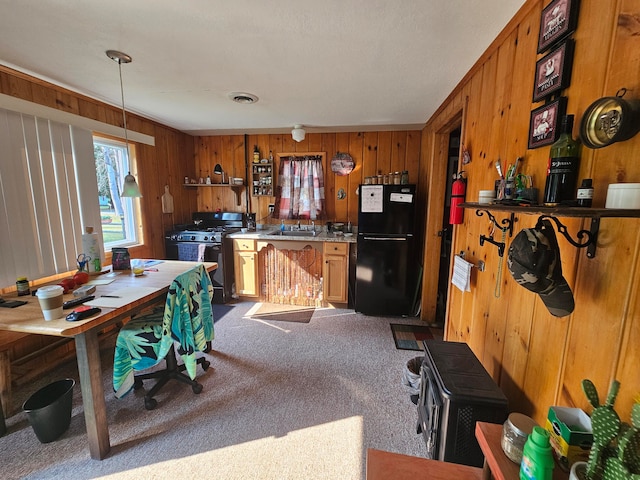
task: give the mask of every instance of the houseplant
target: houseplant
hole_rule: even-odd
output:
[[[592,480],[640,480],[640,398],[636,398],[631,413],[631,424],[621,421],[613,406],[619,390],[620,384],[616,379],[612,383],[605,403],[601,405],[595,385],[590,380],[586,379],[582,383],[582,388],[588,400],[594,408],[591,416],[593,436],[593,443],[587,465],[587,479]]]

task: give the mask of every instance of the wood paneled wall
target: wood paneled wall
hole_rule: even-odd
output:
[[[572,315],[562,318],[552,317],[537,296],[515,283],[506,267],[507,254],[502,260],[492,244],[479,245],[479,236],[492,233],[488,218],[468,209],[463,223],[454,229],[453,252],[465,251],[468,261],[486,261],[485,272],[473,271],[471,293],[464,293],[450,287],[446,331],[447,340],[467,341],[509,398],[511,410],[523,412],[542,422],[550,405],[576,406],[591,412],[580,386],[581,379],[591,378],[603,396],[614,377],[623,383],[615,406],[627,422],[633,399],[640,389],[640,219],[601,219],[596,259],[587,259],[585,249],[575,249],[559,234],[563,273],[574,292],[576,307]],[[514,162],[517,156],[525,157],[521,171],[534,177],[535,186],[543,190],[550,147],[527,150],[530,111],[541,105],[531,103],[533,87],[538,34],[541,10],[549,1],[529,0],[428,122],[423,132],[422,157],[429,210],[426,221],[425,264],[439,251],[437,206],[442,203],[442,152],[448,131],[461,124],[463,141],[471,153],[472,162],[463,168],[468,173],[467,200],[476,202],[479,189],[492,189],[497,175],[493,161]],[[640,98],[640,0],[581,0],[578,28],[573,35],[576,44],[571,85],[561,93],[568,98],[567,112],[575,115],[574,137],[585,109],[598,98],[612,95],[625,86],[628,98]],[[594,207],[604,207],[608,183],[640,181],[640,134],[633,139],[598,150],[583,148],[579,178],[593,178],[595,188]],[[429,320],[433,280],[427,273],[423,286],[423,319]],[[581,228],[589,228],[589,220],[561,218],[573,238]],[[536,223],[537,215],[518,215],[514,233]],[[507,215],[494,212],[499,222]],[[513,238],[506,237],[507,250]],[[502,235],[499,230],[494,235],[498,241]]]
[[[308,133],[302,142],[295,142],[289,134],[247,135],[246,140],[247,151],[252,155],[254,144],[258,146],[262,158],[267,158],[271,150],[276,160],[276,153],[326,152],[324,169],[327,221],[351,222],[357,224],[358,201],[356,191],[366,176],[408,170],[410,183],[418,183],[421,131],[381,131],[376,132]],[[241,135],[196,137],[195,142],[195,169],[197,174],[206,177],[218,162],[230,176],[241,177],[247,182],[245,170],[245,137]],[[226,210],[256,213],[257,223],[272,223],[267,206],[274,203],[274,197],[254,197],[245,189],[238,206],[235,193],[230,188],[197,188],[197,207],[202,211]],[[338,176],[330,170],[330,161],[337,152],[349,152],[355,163],[355,169],[347,176]],[[339,189],[344,189],[347,196],[343,199],[337,199]],[[420,206],[420,218],[424,217],[424,201]],[[211,178],[215,182],[220,182],[218,178]],[[277,182],[277,172],[273,178]]]

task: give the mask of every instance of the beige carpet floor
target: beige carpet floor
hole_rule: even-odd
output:
[[[401,382],[403,368],[418,352],[396,350],[389,325],[400,319],[363,316],[350,310],[316,309],[309,323],[275,322],[246,316],[254,303],[241,303],[217,308],[214,348],[210,355],[211,367],[207,372],[197,371],[205,390],[196,396],[187,385],[172,382],[156,397],[160,403],[154,411],[145,411],[141,392],[134,392],[119,401],[111,394],[112,352],[107,350],[103,357],[103,374],[112,449],[107,459],[98,462],[89,458],[79,384],[75,388],[70,429],[50,444],[40,444],[22,411],[7,419],[8,433],[0,439],[0,477],[4,479],[112,479],[267,479],[344,480],[365,478],[366,448],[374,448],[412,455],[424,455],[425,449],[421,436],[416,434],[416,408]],[[14,402],[19,405],[40,387],[60,378],[71,377],[78,381],[76,363],[70,362],[51,374],[14,392]],[[403,318],[402,323],[420,323],[418,319]]]

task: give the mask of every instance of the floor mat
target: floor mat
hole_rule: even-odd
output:
[[[315,307],[310,307],[262,303],[256,311],[247,313],[247,316],[258,319],[273,321],[281,321],[303,323],[309,323],[315,311]]]
[[[390,324],[395,344],[397,349],[422,351],[422,340],[434,339],[430,326],[395,324]]]

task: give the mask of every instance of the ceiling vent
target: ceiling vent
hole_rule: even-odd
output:
[[[232,92],[227,96],[232,100],[237,103],[246,104],[250,104],[255,103],[259,100],[257,96],[249,93],[241,92]]]

